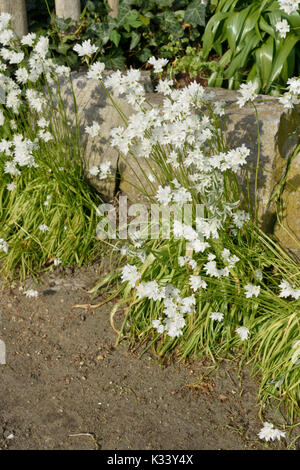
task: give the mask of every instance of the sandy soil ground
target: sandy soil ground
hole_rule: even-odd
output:
[[[6,365],[0,365],[0,449],[71,449],[148,450],[261,449],[285,449],[288,444],[286,440],[276,443],[266,444],[259,440],[257,434],[262,426],[258,414],[259,408],[256,401],[257,385],[245,368],[239,376],[237,365],[231,361],[225,361],[197,387],[193,386],[209,369],[212,363],[196,361],[185,364],[159,365],[149,352],[140,359],[123,343],[114,349],[116,335],[109,323],[109,313],[113,303],[96,310],[72,308],[76,304],[91,303],[91,297],[87,291],[99,277],[96,265],[73,271],[69,269],[44,275],[36,289],[40,292],[37,299],[26,298],[17,287],[1,287],[0,292],[0,310],[2,314],[0,337],[7,345]]]

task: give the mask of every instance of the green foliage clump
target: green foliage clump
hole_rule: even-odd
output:
[[[274,0],[250,0],[246,1],[236,0],[221,0],[217,5],[214,14],[207,23],[203,37],[203,56],[205,60],[214,50],[221,58],[219,62],[219,69],[210,75],[209,86],[227,86],[231,89],[238,89],[243,81],[255,80],[258,90],[271,94],[279,94],[285,86],[289,77],[300,75],[300,50],[298,46],[300,39],[300,15],[298,11],[288,15],[279,8],[279,3]],[[285,18],[289,24],[290,30],[285,37],[281,37],[275,25]]]
[[[51,40],[51,48],[59,63],[67,62],[73,68],[78,68],[81,64],[80,60],[73,50],[74,45],[80,41],[91,39],[95,45],[100,48],[100,54],[107,68],[116,68],[123,69],[130,66],[139,67],[147,62],[152,55],[164,57],[164,46],[170,42],[179,41],[182,46],[193,45],[198,41],[204,30],[208,10],[200,0],[119,0],[118,18],[113,18],[109,15],[110,9],[106,0],[102,1],[95,1],[89,0],[85,2],[79,23],[69,19],[57,18],[53,13],[49,29],[47,33]],[[180,51],[184,54],[184,47]]]

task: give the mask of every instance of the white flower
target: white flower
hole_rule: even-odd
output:
[[[27,69],[23,67],[19,67],[15,74],[16,76],[16,80],[18,83],[23,84],[27,83],[28,79],[29,79],[29,75]]]
[[[39,119],[37,123],[38,127],[42,128],[43,129],[49,126],[49,121],[48,121],[43,117]]]
[[[50,230],[50,228],[45,224],[43,224],[38,227],[40,231],[42,231],[44,233]]]
[[[8,253],[8,246],[6,241],[2,238],[0,238],[0,250],[5,251],[3,252]]]
[[[200,276],[191,275],[189,279],[190,285],[192,290],[195,292],[200,288],[206,289],[205,288],[207,287],[207,283],[203,280],[202,280]]]
[[[156,73],[160,73],[163,71],[163,67],[169,62],[167,59],[160,58],[162,59],[156,59],[153,55],[148,61],[149,64],[154,66],[154,72]]]
[[[289,24],[286,19],[283,19],[283,20],[276,23],[275,26],[276,30],[278,31],[281,38],[285,38],[287,33],[290,31],[290,27]]]
[[[73,49],[79,56],[79,57],[86,56],[90,57],[91,56],[95,53],[96,53],[98,49],[99,48],[91,44],[91,40],[89,39],[85,41],[80,45],[81,44],[76,44]]]
[[[220,312],[213,312],[210,314],[210,318],[215,321],[221,322],[223,320],[224,316],[224,314]]]
[[[100,170],[99,170],[98,166],[92,166],[89,170],[89,174],[92,176],[96,176],[98,175]]]
[[[44,129],[40,129],[38,132],[38,134],[39,138],[45,142],[49,142],[49,141],[53,140],[53,138],[52,134],[48,131],[42,130]]]
[[[290,285],[287,281],[283,280],[282,281],[279,285],[281,291],[279,295],[279,297],[281,297],[286,298],[290,296],[297,300],[300,296],[300,289],[296,289]]]
[[[15,182],[13,182],[9,184],[8,183],[6,187],[8,191],[14,191],[17,187],[17,186]]]
[[[152,323],[153,327],[159,332],[157,333],[163,333],[165,330],[165,326],[162,324],[160,319],[156,320],[153,320]]]
[[[15,35],[13,31],[9,29],[0,32],[0,43],[6,46],[9,45],[10,41],[15,37]]]
[[[111,173],[111,162],[107,161],[106,162],[102,162],[100,165],[98,178],[101,180],[106,179]]]
[[[1,13],[0,18],[0,31],[1,31],[5,30],[8,26],[12,18],[12,15],[9,13]]]
[[[240,337],[242,341],[247,340],[250,333],[249,329],[245,327],[237,327],[239,328],[235,328],[237,329],[235,330]]]
[[[42,93],[39,92],[33,89],[27,89],[26,92],[26,97],[29,103],[30,107],[38,112],[41,112],[43,107],[46,103],[46,100]]]
[[[32,298],[37,298],[38,296],[38,291],[31,289],[27,289],[29,290],[24,291],[24,295],[27,297]]]
[[[151,281],[147,282],[142,282],[138,285],[137,290],[137,296],[140,298],[146,297],[155,301],[161,300],[164,298],[165,294],[164,290],[159,287],[156,281]]]
[[[272,423],[264,422],[264,426],[263,427],[258,434],[259,438],[268,441],[278,439],[279,441],[281,437],[285,437],[286,433],[274,428],[274,426]]]
[[[27,45],[31,47],[32,47],[34,42],[36,38],[36,34],[34,33],[30,33],[22,37],[21,42],[23,45]]]
[[[68,77],[71,72],[71,69],[69,67],[62,65],[60,66],[58,66],[55,70],[55,74],[57,74],[59,76]]]
[[[92,125],[93,126],[86,126],[84,131],[92,137],[96,137],[99,133],[100,129],[100,125],[96,122],[94,121]]]
[[[250,298],[254,296],[258,296],[260,292],[260,286],[256,286],[251,284],[248,284],[244,287],[245,293],[246,298]]]
[[[257,269],[256,271],[255,269],[255,275],[257,279],[261,281],[263,278],[263,274],[261,270]]]
[[[159,186],[156,196],[156,198],[161,205],[167,206],[171,200],[172,196],[171,192],[171,188],[168,186],[164,186],[166,187]]]
[[[173,84],[173,80],[169,80],[168,79],[164,80],[159,80],[159,82],[156,88],[156,91],[165,95],[169,95],[171,92],[171,87]]]
[[[22,52],[18,53],[16,52],[12,52],[10,56],[9,63],[12,64],[18,64],[22,62],[24,58],[24,53]]]
[[[121,278],[123,282],[124,282],[128,281],[131,286],[134,287],[139,279],[141,278],[141,274],[139,273],[137,267],[134,265],[130,265],[128,264],[123,267]]]
[[[235,224],[238,228],[241,228],[244,224],[246,221],[250,220],[250,215],[246,212],[242,210],[237,210],[233,215],[233,220]]]
[[[44,206],[49,206],[50,201],[52,197],[53,196],[49,195],[46,197],[46,201],[44,202]]]
[[[102,62],[97,62],[91,65],[87,74],[87,78],[89,79],[102,80],[103,74],[104,69],[105,71],[105,64]]]
[[[239,107],[243,107],[248,101],[254,101],[257,95],[256,92],[256,88],[257,88],[254,82],[250,81],[248,83],[244,84],[241,85],[239,90],[238,90],[241,94],[242,96],[236,101],[239,105]]]
[[[300,0],[278,0],[281,10],[283,10],[285,13],[290,14],[297,11],[299,7],[300,3]]]
[[[58,265],[62,264],[61,258],[55,258],[53,262],[54,262],[54,266],[58,266]]]
[[[4,173],[14,175],[12,176],[16,176],[21,174],[20,172],[16,167],[16,163],[14,162],[10,162],[8,160],[5,164],[4,171]]]
[[[49,38],[47,37],[41,36],[37,42],[35,46],[34,50],[38,56],[42,59],[45,59],[47,53],[49,49]]]

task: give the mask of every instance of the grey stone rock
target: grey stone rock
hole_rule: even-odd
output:
[[[110,132],[113,127],[122,126],[124,122],[97,81],[87,80],[84,73],[72,74],[73,87],[77,102],[82,151],[88,178],[106,200],[111,200],[119,189],[126,194],[131,202],[144,202],[141,192],[141,187],[145,188],[149,194],[153,194],[154,189],[148,178],[150,171],[149,162],[142,159],[138,162],[130,155],[122,156],[110,146]],[[258,189],[257,198],[259,223],[265,232],[272,233],[276,217],[276,202],[281,182],[284,177],[294,150],[299,142],[300,117],[299,108],[287,112],[275,97],[259,96],[256,102],[259,119],[260,141],[260,156],[258,172]],[[251,103],[240,109],[236,103],[240,93],[236,91],[212,88],[207,88],[208,93],[214,92],[216,101],[225,101],[225,114],[222,118],[222,125],[229,149],[244,144],[251,150],[247,167],[240,172],[239,178],[246,200],[249,194],[252,208],[254,208],[255,179],[258,149],[258,137],[255,111]],[[293,162],[289,179],[283,197],[285,208],[283,222],[287,221],[293,232],[300,238],[300,213],[299,192],[291,189],[291,181],[297,182],[300,177],[299,159]],[[102,181],[88,174],[88,169],[107,160],[111,161],[112,173],[110,181]],[[62,87],[62,95],[67,113],[75,128],[74,107],[71,86],[65,83]],[[144,82],[148,101],[155,105],[162,102],[162,96],[154,93],[149,74],[144,73]],[[84,132],[85,127],[91,125],[94,120],[101,124],[101,138],[92,138]],[[113,98],[126,116],[130,116],[134,111],[123,97]],[[286,243],[283,233],[276,224],[276,235]]]
[[[127,171],[130,166],[129,162],[123,161],[119,154],[110,144],[110,133],[112,128],[120,126],[124,126],[124,121],[113,105],[111,101],[98,81],[86,79],[86,72],[72,73],[72,89],[69,81],[62,80],[60,84],[60,92],[66,114],[68,119],[71,123],[74,140],[76,135],[76,119],[73,92],[76,99],[77,109],[77,116],[80,135],[80,139],[81,153],[86,172],[86,175],[90,182],[102,195],[105,200],[110,200],[113,198],[120,186],[120,178],[119,171]],[[105,161],[110,161],[112,170],[110,178],[106,180],[101,180],[89,174],[89,169],[94,166],[98,166]],[[132,114],[134,110],[123,97],[114,97],[114,101],[127,117]],[[93,138],[85,132],[86,126],[91,126],[94,120],[101,125],[101,136]],[[147,92],[153,91],[152,85],[149,74],[143,72],[143,83]],[[110,72],[105,72],[106,76]]]
[[[261,95],[255,100],[259,119],[260,143],[260,154],[258,172],[257,196],[258,214],[258,219],[263,230],[272,234],[276,215],[276,198],[271,201],[277,186],[285,173],[288,163],[299,141],[300,116],[299,109],[285,110],[276,98]],[[239,93],[235,91],[212,88],[208,90],[214,92],[217,100],[225,101],[226,105],[223,120],[223,129],[229,148],[237,147],[244,143],[250,150],[247,167],[242,170],[238,176],[247,201],[249,193],[252,208],[254,211],[255,203],[255,182],[258,151],[258,129],[256,115],[253,105],[249,104],[240,109],[236,104]],[[248,193],[247,173],[249,178],[249,191]],[[300,218],[300,211],[298,217]]]
[[[300,153],[297,153],[290,163],[281,199],[280,216],[276,222],[274,230],[274,234],[276,238],[285,250],[296,259],[300,264]]]

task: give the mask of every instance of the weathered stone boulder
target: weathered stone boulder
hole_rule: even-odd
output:
[[[94,187],[101,193],[105,200],[111,200],[119,189],[131,192],[129,196],[135,201],[138,196],[138,191],[131,185],[140,186],[139,180],[143,177],[143,172],[132,158],[124,159],[110,144],[110,134],[113,127],[124,126],[124,121],[103,89],[99,81],[87,79],[85,72],[72,73],[73,90],[68,81],[61,81],[60,92],[66,114],[72,125],[74,138],[76,134],[76,119],[73,92],[75,96],[77,105],[77,116],[80,135],[81,152],[86,171],[86,176]],[[111,174],[109,178],[101,180],[96,176],[92,176],[88,171],[94,166],[98,166],[107,161],[111,163]],[[123,97],[114,97],[114,101],[127,117],[135,111]],[[101,127],[100,136],[92,137],[85,132],[85,128],[92,125],[95,120]],[[153,91],[150,75],[143,73],[143,82],[147,93]],[[144,163],[141,159],[140,165],[143,169]],[[145,172],[150,169],[146,167]]]
[[[275,224],[274,233],[275,237],[286,250],[300,263],[300,151],[291,161],[285,178],[285,182],[280,203],[279,212],[279,217]]]
[[[273,230],[276,213],[276,197],[270,201],[285,172],[290,159],[299,141],[300,118],[299,109],[286,111],[276,98],[260,95],[255,102],[259,118],[260,150],[257,192],[258,218],[262,228],[270,234]],[[249,178],[249,190],[251,205],[254,210],[255,204],[255,181],[258,150],[258,129],[256,115],[253,105],[249,104],[240,109],[236,103],[239,93],[235,91],[210,88],[214,92],[217,100],[225,101],[225,115],[223,119],[223,127],[229,149],[244,144],[250,149],[250,155],[247,160],[247,165],[240,174],[240,182],[247,198],[248,193],[247,170]],[[300,208],[298,216],[300,219]]]
[[[153,194],[153,188],[148,178],[150,172],[149,163],[141,159],[138,164],[130,154],[125,157],[118,154],[110,145],[110,132],[113,127],[122,126],[124,122],[97,81],[87,79],[83,73],[73,74],[73,85],[78,107],[78,116],[83,154],[87,171],[87,175],[91,182],[107,200],[112,199],[118,189],[124,192],[133,203],[143,200],[139,189],[142,185]],[[258,189],[257,198],[259,223],[267,233],[273,233],[276,217],[276,202],[280,193],[278,189],[285,175],[294,151],[299,142],[300,116],[299,109],[286,111],[276,98],[260,95],[256,102],[259,119],[260,141],[260,155],[258,175]],[[225,114],[222,118],[222,124],[229,148],[236,147],[245,144],[251,151],[247,166],[238,177],[246,196],[250,194],[251,203],[254,208],[255,179],[258,149],[258,137],[256,116],[254,108],[251,103],[240,109],[236,103],[240,92],[228,90],[212,88],[206,90],[214,93],[217,101],[225,102]],[[300,167],[299,158],[293,161],[285,190],[283,194],[284,208],[283,224],[287,225],[300,240],[300,204],[299,197]],[[101,180],[88,174],[88,170],[95,165],[99,165],[105,161],[111,161],[112,173],[109,181]],[[61,86],[66,112],[75,125],[73,98],[69,83]],[[162,96],[154,93],[149,75],[144,73],[144,82],[148,101],[154,105],[162,102]],[[276,224],[275,233],[285,248],[295,248],[291,238],[284,235],[285,231]],[[101,137],[93,138],[85,133],[85,127],[92,125],[93,121],[101,123]],[[127,117],[134,111],[123,97],[113,98]],[[249,179],[249,193],[247,182],[247,170]]]

